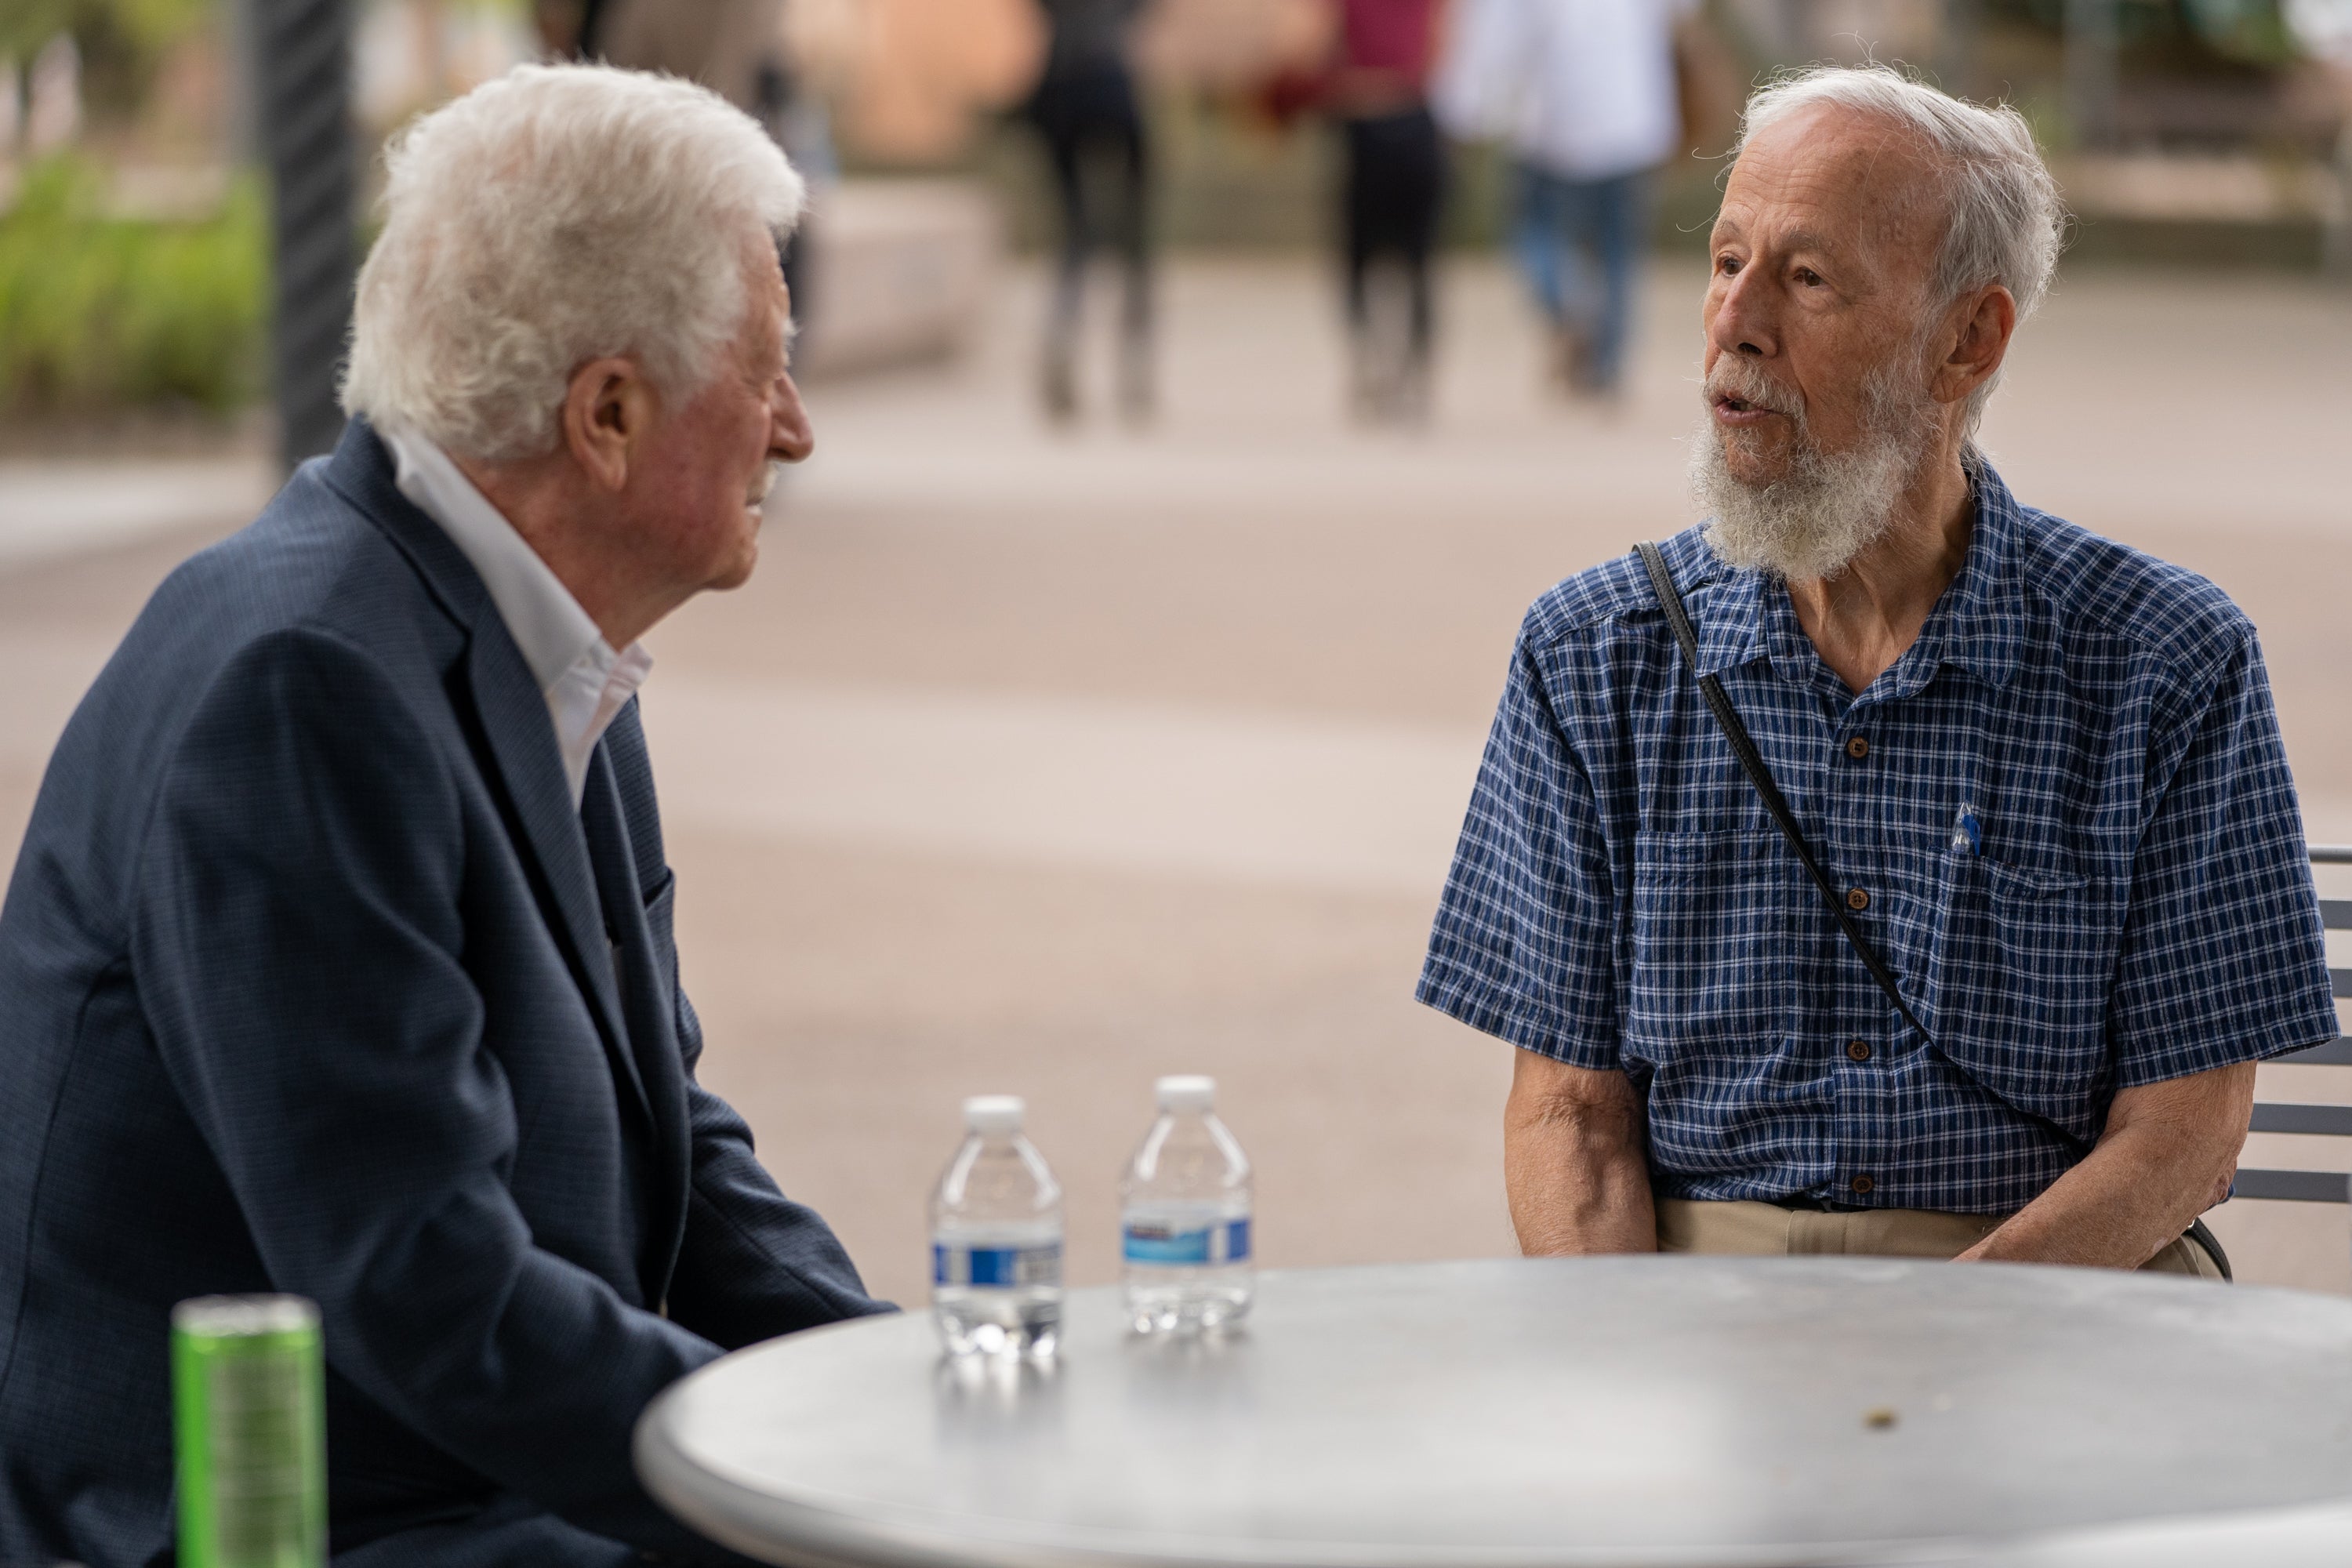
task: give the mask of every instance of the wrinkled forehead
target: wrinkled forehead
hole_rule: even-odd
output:
[[[1890,281],[1908,276],[1926,279],[1947,222],[1948,207],[1939,186],[1943,164],[1916,132],[1881,116],[1833,104],[1801,108],[1757,131],[1741,152],[1727,181],[1716,231],[1758,247],[1801,247],[1834,252]]]

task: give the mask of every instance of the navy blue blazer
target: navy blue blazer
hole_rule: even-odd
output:
[[[415,1560],[407,1538],[437,1563],[620,1562],[637,1552],[719,1557],[644,1494],[629,1465],[631,1427],[651,1395],[729,1347],[879,1310],[825,1224],[777,1191],[736,1112],[694,1080],[701,1033],[677,983],[672,900],[646,749],[634,702],[600,743],[575,813],[543,699],[476,573],[440,528],[397,492],[383,445],[358,421],[331,458],[306,465],[252,526],[180,566],[157,592],[74,715],[49,764],[0,917],[0,1563],[75,1559],[97,1568],[168,1561],[173,1524],[167,1339],[172,1304],[205,1293],[288,1291],[315,1299],[324,1318],[333,1545],[365,1561]]]

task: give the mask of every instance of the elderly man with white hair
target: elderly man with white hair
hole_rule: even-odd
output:
[[[787,366],[789,309],[775,247],[800,211],[802,183],[757,124],[698,87],[597,68],[527,68],[421,121],[392,152],[383,229],[361,278],[341,446],[300,471],[251,527],[186,563],[159,589],[68,726],[40,791],[0,924],[0,1562],[126,1568],[170,1559],[174,1529],[168,1331],[174,1303],[206,1295],[286,1292],[313,1299],[324,1325],[329,1524],[336,1564],[545,1565],[734,1560],[664,1515],[632,1475],[631,1429],[654,1394],[731,1346],[877,1310],[830,1230],[770,1180],[738,1115],[695,1080],[702,1034],[678,985],[669,872],[635,692],[650,667],[640,637],[692,595],[749,576],[771,474],[811,451],[811,431]]]
[[[2018,502],[1973,440],[2015,330],[2049,286],[2063,219],[2055,190],[2018,114],[1965,104],[1883,68],[1822,68],[1773,84],[1751,101],[1714,230],[1705,307],[1705,411],[1692,469],[1707,523],[1559,584],[1527,616],[1429,949],[1421,999],[1518,1047],[1505,1117],[1506,1184],[1526,1252],[1848,1252],[2227,1273],[2199,1215],[2225,1194],[2247,1127],[2255,1062],[2335,1037],[2336,1022],[2298,811],[2252,626],[2210,583]]]

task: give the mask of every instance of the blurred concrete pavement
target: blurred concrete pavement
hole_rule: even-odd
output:
[[[1276,1266],[1477,1255],[1510,1248],[1499,1171],[1499,1108],[1510,1052],[1410,1003],[1421,947],[1520,611],[1562,574],[1687,524],[1681,442],[1695,422],[1696,269],[1667,264],[1654,276],[1633,397],[1611,415],[1561,408],[1538,397],[1539,352],[1508,279],[1484,262],[1453,275],[1438,422],[1429,432],[1360,431],[1340,416],[1341,363],[1328,278],[1306,261],[1192,261],[1171,268],[1164,304],[1166,410],[1154,429],[1045,430],[1032,409],[1037,276],[1018,271],[967,362],[812,387],[819,455],[782,487],[761,573],[745,590],[693,605],[658,631],[645,702],[677,869],[685,977],[710,1033],[704,1076],[744,1109],[784,1186],[831,1216],[879,1290],[922,1300],[923,1196],[957,1138],[957,1099],[988,1089],[1027,1094],[1034,1135],[1069,1189],[1073,1280],[1112,1278],[1114,1185],[1160,1071],[1214,1072],[1225,1114],[1258,1163],[1263,1261]],[[2335,693],[2352,655],[2342,591],[2352,559],[2335,379],[2352,297],[2287,279],[2091,273],[2069,279],[2021,341],[1987,434],[2022,497],[2216,576],[2260,623],[2315,837],[2352,839],[2352,719]],[[244,518],[257,480],[228,461],[194,473],[125,464],[78,485],[55,466],[0,465],[0,653],[18,677],[0,690],[0,850],[11,850],[55,731],[143,595],[176,558]],[[2352,1289],[2347,1214],[2239,1205],[2216,1217],[2248,1277]],[[2352,1068],[2265,1068],[2265,1098],[2352,1100]],[[2352,1165],[2321,1140],[2262,1138],[2250,1161]],[[115,520],[70,554],[53,542],[75,505]]]

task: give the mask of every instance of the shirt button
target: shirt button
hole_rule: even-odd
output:
[[[1850,889],[1844,899],[1848,907],[1856,911],[1866,910],[1870,902],[1870,896],[1866,890],[1858,887]]]
[[[1850,757],[1858,761],[1867,757],[1870,748],[1867,740],[1860,736],[1852,737],[1846,743],[1845,750]]]
[[[1868,1060],[1872,1053],[1872,1047],[1864,1041],[1858,1038],[1849,1041],[1845,1048],[1846,1054],[1851,1060],[1859,1063]]]
[[[1874,1190],[1875,1183],[1869,1174],[1861,1174],[1853,1178],[1850,1184],[1850,1190],[1857,1195],[1866,1195]]]

